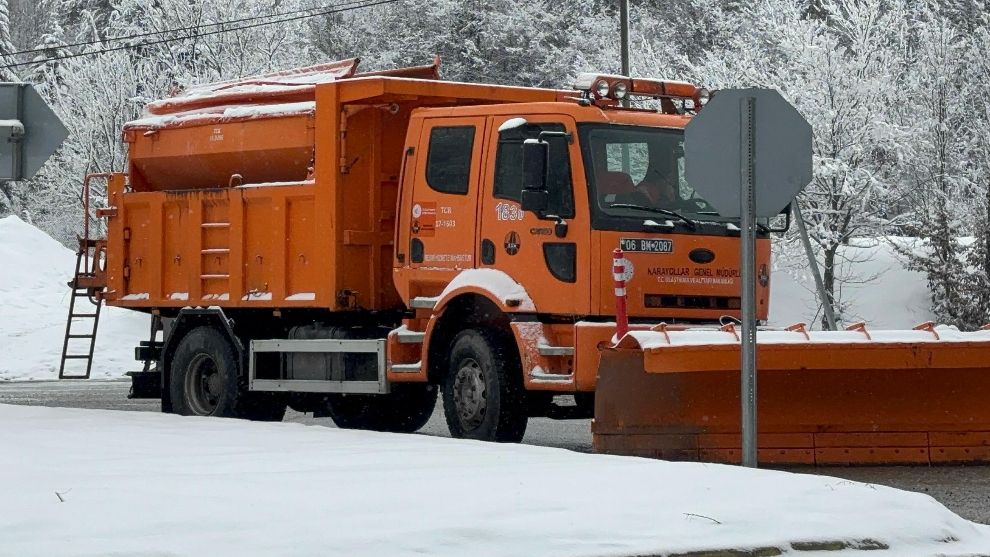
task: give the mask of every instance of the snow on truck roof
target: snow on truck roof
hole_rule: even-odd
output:
[[[344,97],[340,102],[353,102],[375,98],[384,102],[402,102],[421,98],[428,99],[422,106],[449,107],[457,105],[530,103],[578,101],[577,94],[571,90],[449,81],[440,80],[438,59],[431,65],[402,68],[381,71],[354,73],[350,66],[340,67],[336,63],[194,87],[166,99],[149,103],[141,117],[124,124],[124,132],[145,130],[152,133],[165,128],[221,124],[247,120],[312,114],[315,109],[316,89],[319,85],[339,81],[354,82],[354,95]]]
[[[302,86],[319,84],[354,75],[358,62],[357,58],[329,63],[311,66],[233,80],[195,85],[172,97],[176,99],[214,96],[219,94],[233,92],[254,91],[259,89],[271,91],[276,90],[294,89]],[[149,108],[154,112],[154,108],[161,105],[152,102]]]
[[[166,99],[150,102],[145,108],[146,115],[161,115],[181,113],[204,108],[234,105],[268,103],[284,103],[290,101],[312,101],[316,85],[354,76],[358,63],[357,59],[346,60],[291,70],[213,83],[209,83],[193,86]]]
[[[143,117],[126,123],[124,129],[155,129],[178,124],[205,123],[311,114],[315,111],[315,90],[317,85],[344,79],[379,76],[392,77],[410,77],[422,79],[439,79],[439,58],[429,65],[373,72],[357,73],[359,58],[345,60],[236,79],[192,86],[167,98],[151,102],[145,106]]]
[[[147,129],[151,130],[178,125],[217,123],[236,120],[240,121],[255,119],[305,115],[315,114],[315,101],[304,101],[304,102],[273,104],[255,104],[213,107],[160,115],[150,115],[129,122],[125,125],[125,129]]]

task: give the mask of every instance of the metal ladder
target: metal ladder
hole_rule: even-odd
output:
[[[93,298],[93,290],[89,285],[80,284],[93,275],[84,268],[83,256],[88,254],[90,246],[81,243],[81,248],[77,253],[76,271],[74,277],[68,284],[72,291],[70,301],[59,371],[59,379],[88,379],[90,376],[97,332],[102,305],[102,297]],[[85,374],[66,375],[65,368],[68,360],[85,360],[86,364]],[[81,354],[68,354],[71,339],[89,339],[89,347],[88,352]],[[72,333],[73,319],[91,320],[92,326],[87,334]],[[78,298],[86,298],[94,308],[89,312],[76,313],[76,306]]]

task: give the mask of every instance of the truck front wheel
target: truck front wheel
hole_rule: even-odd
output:
[[[248,393],[240,372],[239,360],[235,348],[224,334],[209,326],[202,326],[189,331],[180,341],[172,359],[169,386],[173,412],[181,415],[243,418],[262,421],[279,421],[283,418],[286,407],[285,401],[269,393]]]
[[[510,336],[489,330],[470,329],[461,332],[453,339],[449,362],[450,366],[444,382],[443,397],[445,416],[452,437],[501,442],[518,442],[522,440],[527,426],[528,412],[519,363]]]

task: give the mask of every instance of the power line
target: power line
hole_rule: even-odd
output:
[[[168,34],[178,32],[191,31],[199,29],[270,18],[287,16],[310,12],[316,10],[331,8],[331,6],[322,6],[291,11],[268,14],[209,23],[205,23],[183,27],[118,36],[60,45],[55,48],[74,48],[114,41],[120,41]],[[10,57],[47,52],[53,47],[38,47],[9,53],[5,55]],[[346,5],[354,3],[358,0],[352,0],[343,4]],[[337,5],[332,8],[338,8],[342,5]]]
[[[401,0],[380,0],[360,3],[361,0],[354,0],[335,7],[303,15],[299,15],[230,28],[153,41],[147,41],[135,44],[51,57],[40,60],[35,60],[10,64],[0,67],[7,69],[100,54],[125,50],[132,50],[148,46],[168,43],[181,40],[198,38],[242,30],[255,28],[327,15],[394,3]],[[226,24],[222,22],[203,26],[213,26]],[[273,16],[263,16],[267,18]]]

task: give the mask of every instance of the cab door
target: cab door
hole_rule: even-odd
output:
[[[481,200],[481,232],[478,242],[478,267],[502,270],[525,287],[540,312],[570,315],[586,315],[590,308],[590,221],[587,208],[587,196],[574,120],[563,115],[534,115],[525,117],[525,125],[502,125],[516,116],[494,116],[487,139],[488,151]],[[527,139],[538,139],[541,131],[570,133],[570,139],[558,136],[545,138],[550,144],[548,189],[550,193],[549,208],[540,215],[522,211],[520,204],[522,187],[522,143]]]
[[[400,216],[400,226],[406,227],[399,240],[408,238],[407,254],[408,268],[432,272],[453,271],[475,267],[475,259],[477,204],[486,119],[482,117],[456,117],[452,118],[430,118],[425,120],[416,151],[411,203],[404,206],[408,214]],[[451,279],[451,273],[442,273],[445,281]]]

